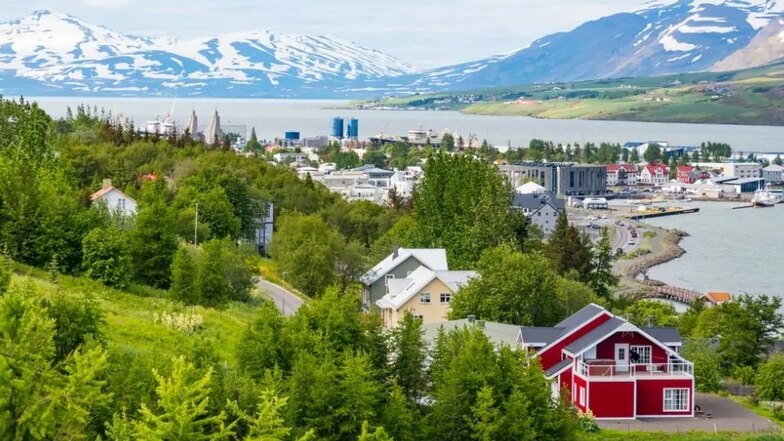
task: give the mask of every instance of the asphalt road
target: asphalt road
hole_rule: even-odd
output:
[[[275,304],[281,313],[286,316],[293,316],[301,306],[303,302],[303,300],[285,289],[277,285],[262,279],[257,280],[257,289],[268,296]]]

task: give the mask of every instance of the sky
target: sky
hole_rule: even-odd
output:
[[[90,23],[103,25],[117,31],[146,36],[164,36],[184,38],[207,37],[230,32],[267,29],[272,31],[311,34],[328,34],[356,42],[366,47],[381,50],[423,69],[479,59],[492,55],[517,50],[550,33],[569,30],[584,22],[614,13],[639,9],[644,0],[0,0],[0,21],[14,20],[41,9],[67,13]]]

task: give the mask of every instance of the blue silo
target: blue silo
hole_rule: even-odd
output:
[[[292,131],[289,131],[285,132],[284,137],[286,141],[299,141],[300,139],[300,132]]]
[[[332,119],[332,129],[331,136],[338,139],[342,139],[344,136],[344,118],[337,117]]]
[[[358,139],[359,137],[359,123],[358,119],[354,118],[352,118],[349,123],[348,128],[348,138],[353,139]]]

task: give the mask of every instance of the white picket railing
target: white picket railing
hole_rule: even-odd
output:
[[[582,361],[578,362],[577,370],[580,375],[587,377],[627,377],[666,376],[693,376],[693,364],[689,362],[677,360],[666,363],[635,364],[627,365],[605,364],[596,364],[586,363]]]

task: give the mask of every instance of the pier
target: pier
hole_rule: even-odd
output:
[[[646,280],[640,283],[653,289],[649,292],[641,295],[642,298],[651,299],[660,299],[672,301],[688,305],[694,304],[702,295],[702,293],[686,289],[665,284],[661,282],[653,280]]]
[[[699,212],[701,210],[698,208],[686,208],[682,209],[676,209],[656,211],[644,212],[637,214],[632,214],[628,216],[629,219],[637,221],[652,218],[695,213]]]

